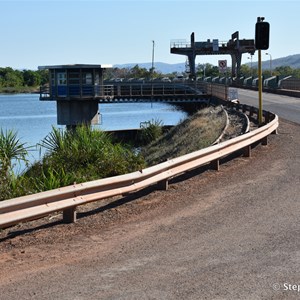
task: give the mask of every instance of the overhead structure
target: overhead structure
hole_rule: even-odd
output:
[[[193,31],[190,38],[190,43],[182,40],[177,40],[171,41],[170,50],[172,54],[186,55],[188,58],[190,73],[190,78],[195,80],[196,74],[196,65],[195,61],[197,55],[230,55],[232,60],[232,65],[231,74],[232,78],[240,76],[240,71],[242,56],[242,54],[247,53],[254,55],[256,49],[254,39],[244,39],[240,40],[238,31],[232,34],[231,39],[227,42],[221,42],[217,39],[210,40],[198,42],[195,41],[195,35]]]

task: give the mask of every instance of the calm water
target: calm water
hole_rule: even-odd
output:
[[[56,102],[48,101],[39,101],[39,95],[35,94],[18,94],[16,95],[0,95],[0,128],[4,129],[12,129],[18,132],[18,136],[22,142],[26,142],[28,146],[33,146],[40,142],[51,130],[52,126],[59,127],[64,127],[57,125],[56,118]],[[121,104],[100,104],[100,111],[102,124],[95,126],[105,130],[130,129],[139,128],[141,122],[148,121],[152,119],[157,119],[162,120],[164,125],[176,125],[181,119],[185,118],[186,114],[177,110],[172,105],[161,103],[123,103]],[[31,151],[30,162],[39,159],[39,150]]]

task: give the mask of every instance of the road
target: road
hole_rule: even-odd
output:
[[[268,93],[263,93],[263,109],[269,111],[276,113],[280,117],[300,124],[300,98],[286,96]],[[238,93],[240,102],[245,104],[249,104],[249,105],[258,107],[258,92],[256,91],[242,89],[238,89]]]
[[[63,300],[104,299],[161,299],[165,300],[214,299],[300,299],[300,232],[299,214],[300,176],[300,126],[281,120],[279,134],[270,136],[268,146],[257,146],[252,152],[252,158],[241,157],[222,163],[219,172],[207,169],[201,169],[170,183],[169,191],[159,191],[148,189],[139,197],[129,196],[119,200],[82,208],[76,224],[62,224],[57,216],[17,226],[0,232],[0,300],[36,299],[41,300],[59,299]],[[251,101],[252,92],[245,91],[247,101]],[[270,107],[278,104],[271,96]]]

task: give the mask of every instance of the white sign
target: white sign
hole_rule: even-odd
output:
[[[213,39],[213,51],[215,52],[219,51],[219,40],[217,39]]]
[[[238,92],[237,88],[233,88],[232,87],[228,88],[228,99],[229,101],[238,100]]]
[[[221,73],[226,73],[227,69],[227,60],[220,60],[218,61],[219,71]]]

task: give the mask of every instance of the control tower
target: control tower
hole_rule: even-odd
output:
[[[191,35],[190,42],[178,40],[171,41],[170,52],[174,54],[187,55],[190,68],[190,78],[195,79],[196,75],[196,69],[195,60],[197,55],[230,55],[232,59],[232,69],[231,74],[232,78],[240,76],[240,71],[242,56],[242,54],[247,53],[254,55],[256,49],[254,39],[245,39],[239,40],[239,31],[232,34],[231,39],[227,42],[220,42],[217,39],[198,42],[195,41],[195,36],[194,31]]]
[[[57,105],[57,121],[58,125],[66,125],[68,129],[80,124],[93,125],[99,124],[99,100],[105,97],[105,93],[103,83],[103,73],[105,69],[113,67],[110,65],[98,65],[77,64],[73,65],[65,65],[43,66],[38,67],[39,70],[49,70],[49,82],[47,86],[41,88],[40,100],[56,101]]]

